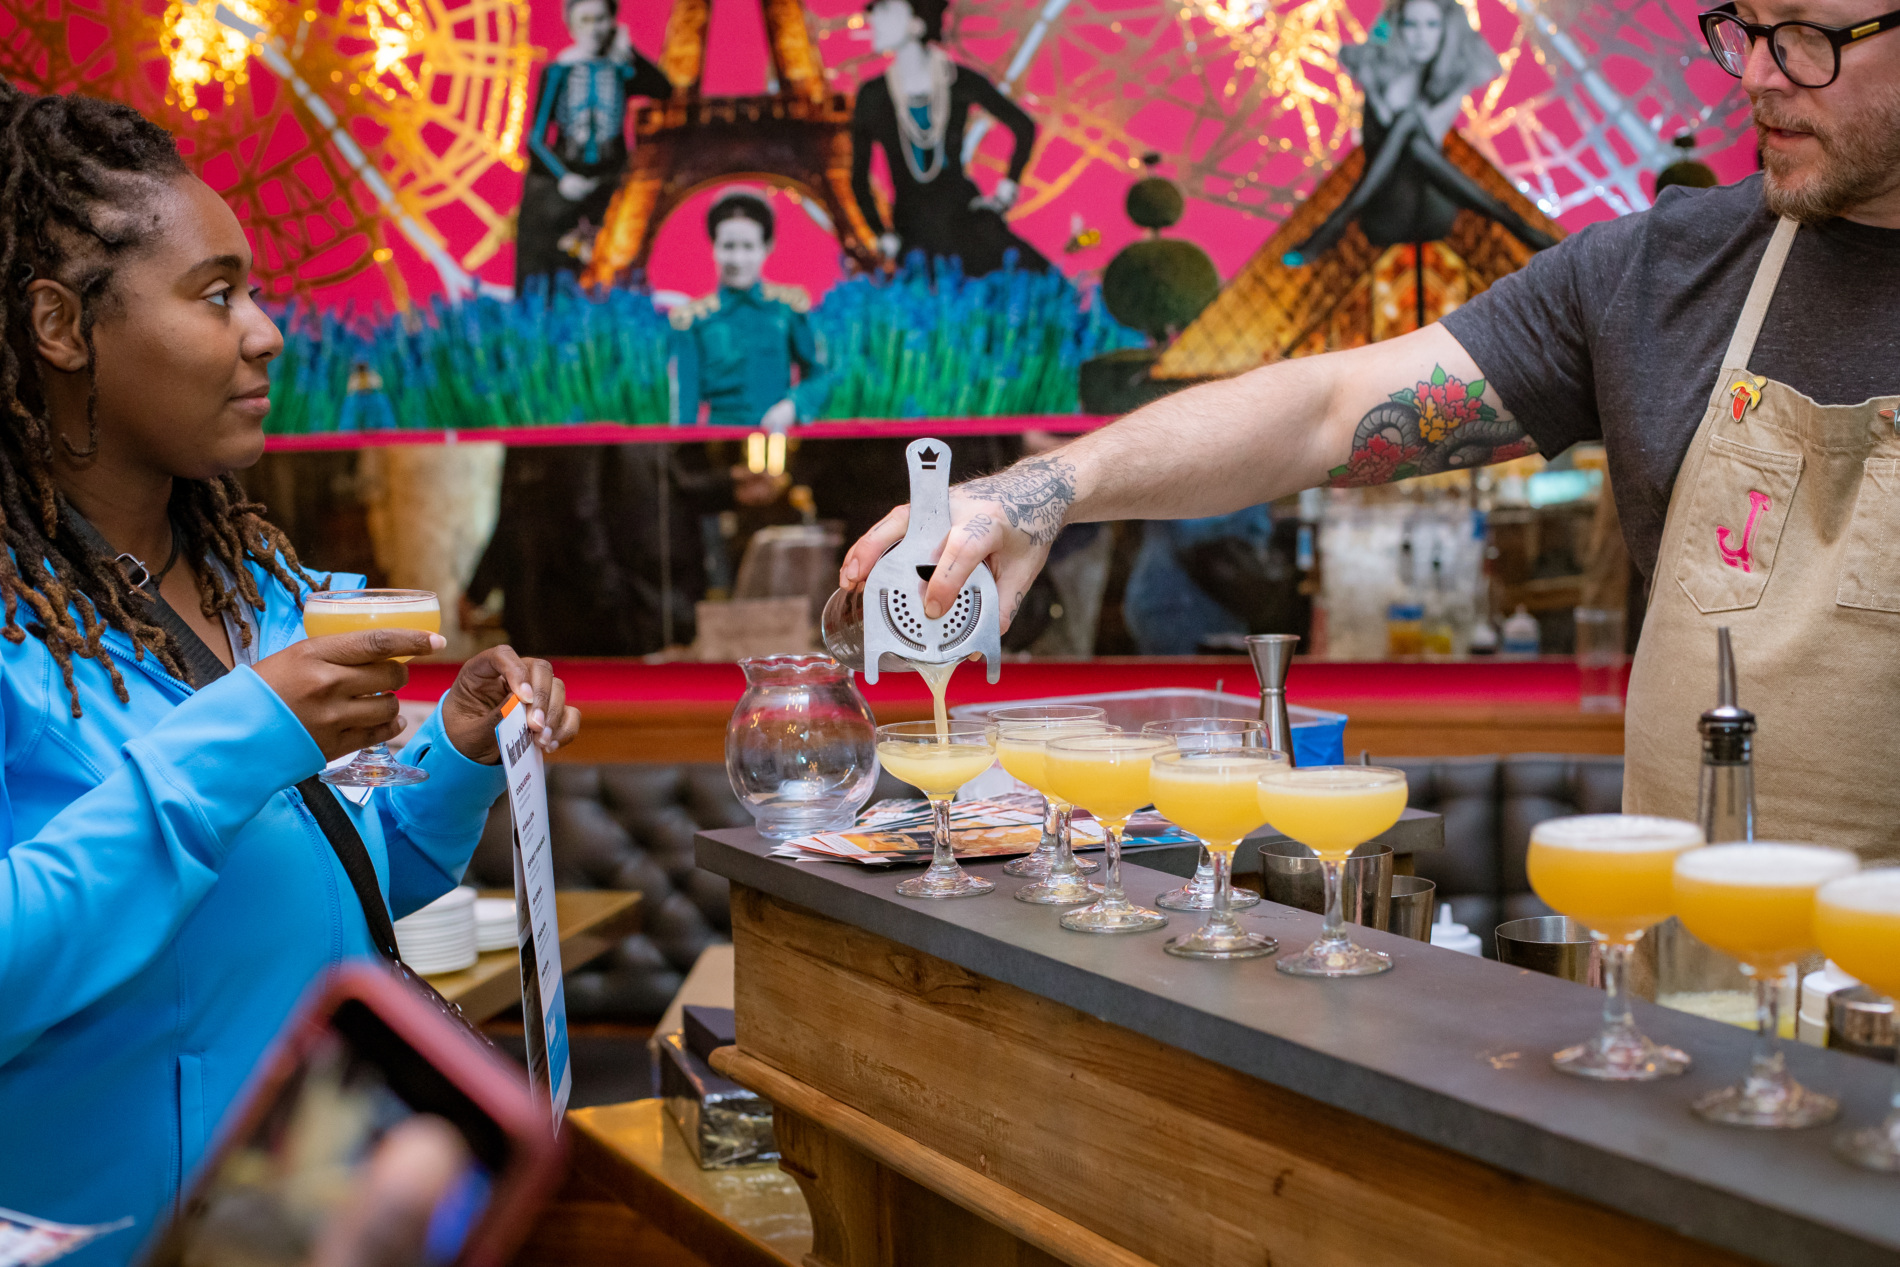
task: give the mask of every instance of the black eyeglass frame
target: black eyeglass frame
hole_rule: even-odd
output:
[[[1713,58],[1721,69],[1739,79],[1744,72],[1730,70],[1717,44],[1715,30],[1717,22],[1724,19],[1742,28],[1751,41],[1767,38],[1771,53],[1779,69],[1797,86],[1816,89],[1832,85],[1840,73],[1842,48],[1880,33],[1900,26],[1900,9],[1847,27],[1831,27],[1805,20],[1795,20],[1766,25],[1746,22],[1736,14],[1736,3],[1732,1],[1699,14],[1699,25]],[[1833,52],[1833,71],[1824,82],[1817,84],[1803,83],[1789,70],[1775,36],[1779,30],[1790,27],[1804,27],[1820,33],[1828,40]]]

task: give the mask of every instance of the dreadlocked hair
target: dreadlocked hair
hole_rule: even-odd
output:
[[[148,653],[180,680],[190,680],[177,641],[152,619],[152,603],[111,556],[95,548],[74,526],[74,513],[54,484],[55,444],[77,459],[97,452],[95,320],[114,305],[114,266],[151,242],[157,218],[141,208],[153,184],[188,174],[171,135],[125,105],[80,96],[24,94],[0,76],[0,407],[0,576],[1,636],[18,645],[28,631],[45,644],[59,666],[75,719],[82,715],[73,670],[73,656],[90,657],[106,669],[120,703],[130,702],[124,680],[100,641],[107,627],[127,635],[138,659]],[[248,499],[234,475],[175,481],[169,508],[180,554],[199,576],[202,613],[210,619],[265,605],[247,561],[258,564],[295,596],[317,586],[282,533],[263,518],[265,507]],[[35,278],[57,279],[78,294],[89,375],[85,446],[76,445],[50,421],[29,322],[28,286]],[[23,633],[20,607],[30,614]]]

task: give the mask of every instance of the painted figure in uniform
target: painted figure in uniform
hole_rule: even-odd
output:
[[[1498,57],[1470,22],[1457,0],[1391,0],[1365,43],[1342,48],[1339,58],[1364,91],[1363,140],[1366,168],[1351,194],[1308,239],[1284,257],[1294,267],[1313,260],[1336,243],[1355,218],[1375,247],[1444,239],[1459,209],[1468,209],[1496,221],[1534,250],[1554,243],[1444,157],[1443,142],[1461,112],[1464,98],[1503,73]]]
[[[673,87],[662,71],[633,48],[626,28],[617,22],[617,0],[565,0],[564,15],[573,42],[544,71],[529,139],[530,165],[519,210],[516,263],[516,290],[529,278],[581,270],[592,241],[592,228],[600,224],[626,164],[629,151],[624,130],[631,96],[670,97]]]
[[[879,237],[880,250],[893,259],[918,249],[930,257],[959,257],[966,276],[980,276],[1003,267],[1005,252],[1015,251],[1018,267],[1043,272],[1049,261],[1010,230],[1002,215],[1014,202],[1037,132],[1032,118],[978,72],[952,62],[940,46],[946,0],[876,0],[866,8],[874,52],[892,54],[886,73],[860,86],[853,114],[853,190],[860,209]],[[979,106],[1015,136],[1007,175],[988,196],[978,189],[963,167],[964,136],[971,106]],[[886,227],[871,187],[872,146],[884,147],[893,187],[892,224]]]
[[[688,426],[698,422],[700,401],[708,403],[710,423],[781,431],[798,421],[811,421],[822,409],[830,392],[823,354],[808,319],[810,299],[801,288],[765,282],[761,275],[774,243],[775,219],[765,199],[748,192],[733,192],[718,199],[707,214],[707,226],[720,283],[714,293],[674,309],[670,315],[676,371],[674,422]],[[800,381],[792,384],[792,366],[798,366]]]

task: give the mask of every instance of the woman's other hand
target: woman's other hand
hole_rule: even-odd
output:
[[[418,630],[387,628],[304,639],[258,662],[254,669],[304,725],[327,761],[397,736],[403,728],[394,691],[407,683],[407,667],[391,657],[426,655],[447,645],[440,635]]]
[[[545,752],[552,752],[575,739],[580,727],[580,710],[566,704],[564,683],[554,675],[547,660],[519,657],[510,647],[503,645],[488,649],[466,662],[440,706],[444,731],[459,752],[478,763],[495,764],[500,758],[494,731],[509,695],[518,695],[528,707],[528,729]]]

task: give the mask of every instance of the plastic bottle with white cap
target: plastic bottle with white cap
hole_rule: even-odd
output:
[[[1467,926],[1454,921],[1452,909],[1448,902],[1440,905],[1438,921],[1431,927],[1431,943],[1435,946],[1474,956],[1482,956],[1482,941]]]

